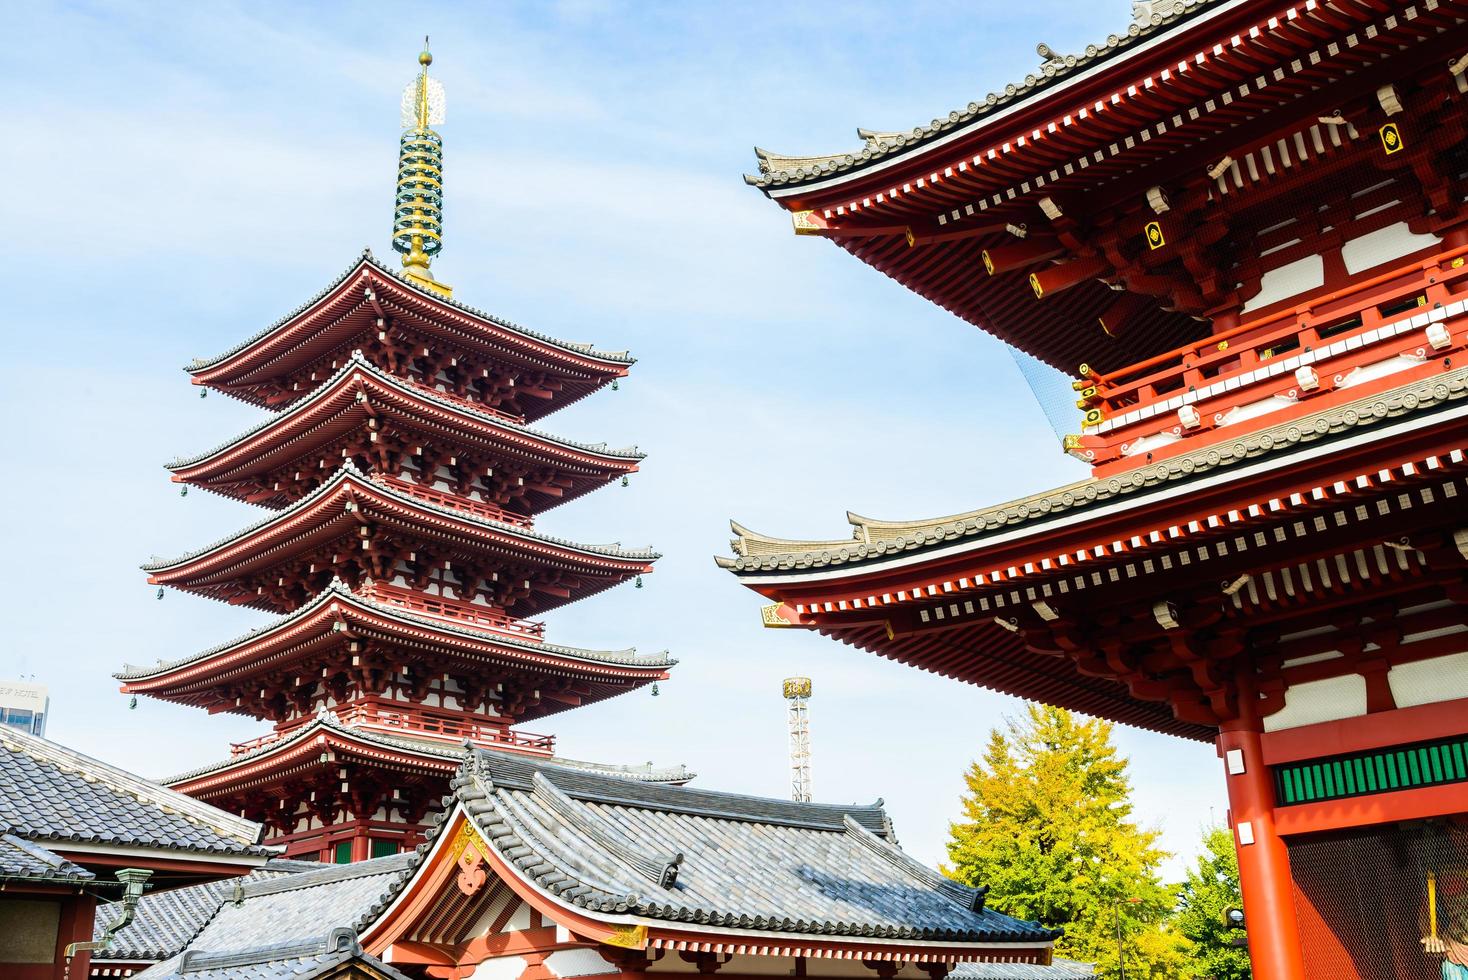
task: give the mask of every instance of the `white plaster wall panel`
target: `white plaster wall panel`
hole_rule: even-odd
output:
[[[554,951],[545,958],[544,965],[559,977],[568,978],[604,974],[615,971],[610,963],[594,949],[581,948]]]
[[[1264,719],[1264,729],[1268,732],[1354,717],[1366,714],[1367,695],[1365,678],[1359,675],[1348,675],[1292,685],[1285,692],[1286,707]]]
[[[1415,234],[1411,232],[1406,222],[1400,222],[1345,242],[1341,249],[1343,261],[1349,273],[1354,274],[1434,245],[1441,240],[1435,236]]]
[[[1395,666],[1388,673],[1388,680],[1397,707],[1407,707],[1468,697],[1468,651]]]
[[[1242,312],[1248,312],[1268,306],[1304,292],[1321,287],[1324,283],[1324,263],[1319,254],[1302,258],[1266,272],[1261,277],[1259,293],[1244,305]]]
[[[485,960],[479,964],[471,976],[476,980],[515,980],[527,968],[527,963],[523,957],[517,956],[504,956]]]
[[[511,916],[504,929],[505,932],[531,929],[530,912],[530,907],[522,903]]]

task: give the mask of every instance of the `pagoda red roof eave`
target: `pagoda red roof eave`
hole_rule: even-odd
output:
[[[307,327],[306,321],[322,312],[344,292],[357,283],[366,280],[398,290],[404,295],[434,307],[447,318],[469,320],[529,351],[618,377],[625,376],[634,359],[591,350],[578,350],[493,320],[471,308],[450,301],[415,286],[384,270],[368,254],[364,254],[335,284],[327,288],[317,299],[234,350],[187,366],[185,370],[196,378],[215,376],[228,367],[256,353],[290,329]]]
[[[181,480],[202,484],[227,473],[233,476],[239,460],[254,462],[266,457],[268,449],[288,446],[288,457],[301,454],[301,438],[361,404],[359,396],[369,390],[402,410],[429,418],[436,424],[456,423],[466,433],[477,432],[489,443],[507,444],[522,443],[527,450],[569,467],[600,468],[613,476],[637,471],[639,458],[569,443],[508,421],[500,422],[451,405],[446,398],[437,398],[388,376],[362,361],[346,366],[337,377],[265,423],[211,453],[167,466]]]
[[[291,617],[242,639],[230,648],[219,650],[139,676],[119,676],[123,692],[162,696],[165,689],[183,693],[189,685],[207,685],[240,668],[272,668],[278,657],[331,636],[337,623],[355,624],[357,628],[397,630],[419,642],[440,641],[446,647],[454,643],[479,646],[481,656],[590,680],[635,682],[641,684],[668,679],[668,665],[603,662],[575,659],[551,644],[538,651],[528,643],[513,645],[487,631],[436,630],[426,622],[405,622],[394,618],[390,611],[371,607],[344,591],[302,617]]]
[[[283,543],[298,538],[351,510],[370,504],[385,508],[402,518],[449,533],[482,538],[492,537],[502,546],[553,562],[580,563],[583,572],[630,576],[650,573],[657,554],[618,553],[606,554],[542,536],[508,524],[472,519],[470,515],[430,504],[408,494],[394,492],[382,484],[364,477],[353,467],[347,466],[331,481],[285,510],[206,549],[175,559],[145,565],[151,584],[179,585],[218,570],[232,561],[231,568],[252,557],[268,556]],[[322,515],[329,510],[336,512],[322,520]]]
[[[250,389],[270,386],[272,379],[295,368],[280,363],[292,357],[303,364],[330,351],[349,346],[350,335],[325,328],[347,317],[364,304],[382,306],[375,291],[362,298],[351,297],[352,291],[367,282],[396,304],[418,311],[414,325],[447,334],[466,346],[480,345],[494,358],[520,359],[566,379],[567,390],[545,402],[535,401],[526,417],[538,418],[569,404],[626,375],[635,359],[623,354],[611,354],[556,341],[421,290],[380,267],[370,256],[365,256],[310,304],[234,349],[209,360],[200,359],[185,367],[195,384],[210,386],[254,404],[267,405],[266,399]],[[315,352],[294,353],[315,344]]]
[[[167,787],[198,799],[204,799],[212,793],[227,792],[244,781],[264,779],[273,771],[279,772],[303,764],[319,764],[319,756],[323,749],[359,754],[378,763],[416,768],[426,772],[450,774],[458,769],[461,759],[456,755],[436,755],[426,745],[422,753],[403,746],[388,746],[358,738],[351,729],[338,729],[321,726],[312,730],[309,722],[306,730],[315,732],[308,737],[286,735],[276,742],[270,742],[264,751],[224,761],[219,766],[165,781]]]

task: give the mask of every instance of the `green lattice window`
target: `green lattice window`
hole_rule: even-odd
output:
[[[1273,770],[1277,800],[1280,805],[1308,803],[1468,781],[1468,739],[1459,738],[1454,740],[1379,750],[1275,766]]]
[[[394,840],[378,839],[375,838],[370,840],[370,857],[375,859],[381,857],[394,855],[399,852],[399,846],[398,842]]]

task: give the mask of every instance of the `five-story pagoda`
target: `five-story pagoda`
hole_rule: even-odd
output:
[[[467,743],[549,758],[555,741],[514,727],[664,679],[670,658],[552,646],[532,617],[652,571],[653,551],[573,543],[534,530],[538,513],[635,472],[639,452],[577,443],[537,431],[528,424],[627,375],[632,358],[546,337],[459,303],[429,270],[441,240],[442,86],[427,73],[432,58],[424,47],[421,72],[405,90],[393,244],[403,255],[403,272],[395,274],[366,252],[325,291],[274,325],[220,356],[190,364],[193,381],[273,411],[260,425],[209,452],[172,462],[173,480],[264,507],[264,518],[204,549],[144,566],[154,583],[281,615],[274,622],[194,656],[120,673],[124,691],[274,722],[269,734],[234,747],[230,759],[169,781],[174,788],[264,823],[289,855],[347,862],[394,851],[417,843],[427,809],[443,795]],[[629,778],[682,782],[686,771],[621,770]]]

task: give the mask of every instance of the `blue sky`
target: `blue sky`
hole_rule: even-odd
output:
[[[792,237],[787,217],[739,178],[754,165],[751,144],[796,154],[854,147],[856,127],[906,129],[1034,70],[1036,42],[1069,52],[1126,26],[1127,0],[940,3],[624,4],[572,0],[539,4],[25,4],[9,10],[10,52],[0,67],[13,149],[0,160],[12,254],[4,269],[9,372],[1,393],[13,462],[3,489],[9,548],[0,677],[34,674],[53,691],[52,737],[152,777],[212,761],[262,725],[146,700],[131,711],[109,675],[122,663],[177,658],[259,625],[262,615],[175,593],[157,602],[136,565],[209,542],[255,519],[252,508],[197,492],[181,499],[160,464],[225,440],[259,419],[257,411],[217,395],[201,401],[180,368],[190,357],[216,353],[294,308],[341,272],[364,245],[388,256],[399,95],[427,32],[447,91],[445,249],[435,268],[461,299],[544,332],[638,355],[632,380],[546,420],[565,436],[639,446],[650,455],[640,475],[545,516],[544,530],[590,542],[652,543],[666,556],[643,590],[618,589],[552,614],[550,637],[582,646],[669,648],[683,661],[657,698],[639,692],[530,727],[559,735],[564,754],[607,761],[687,762],[707,787],[783,796],[788,789],[781,677],[812,675],[816,798],[829,802],[886,799],[904,844],[925,861],[938,862],[968,764],[1016,701],[864,655],[810,634],[760,629],[757,598],[714,567],[731,516],[758,530],[798,537],[845,536],[845,510],[883,518],[929,517],[1001,501],[1077,478],[1005,349],[988,337],[894,285],[824,241]],[[1212,748],[1120,728],[1116,738],[1132,762],[1139,814],[1182,859],[1225,805]]]

